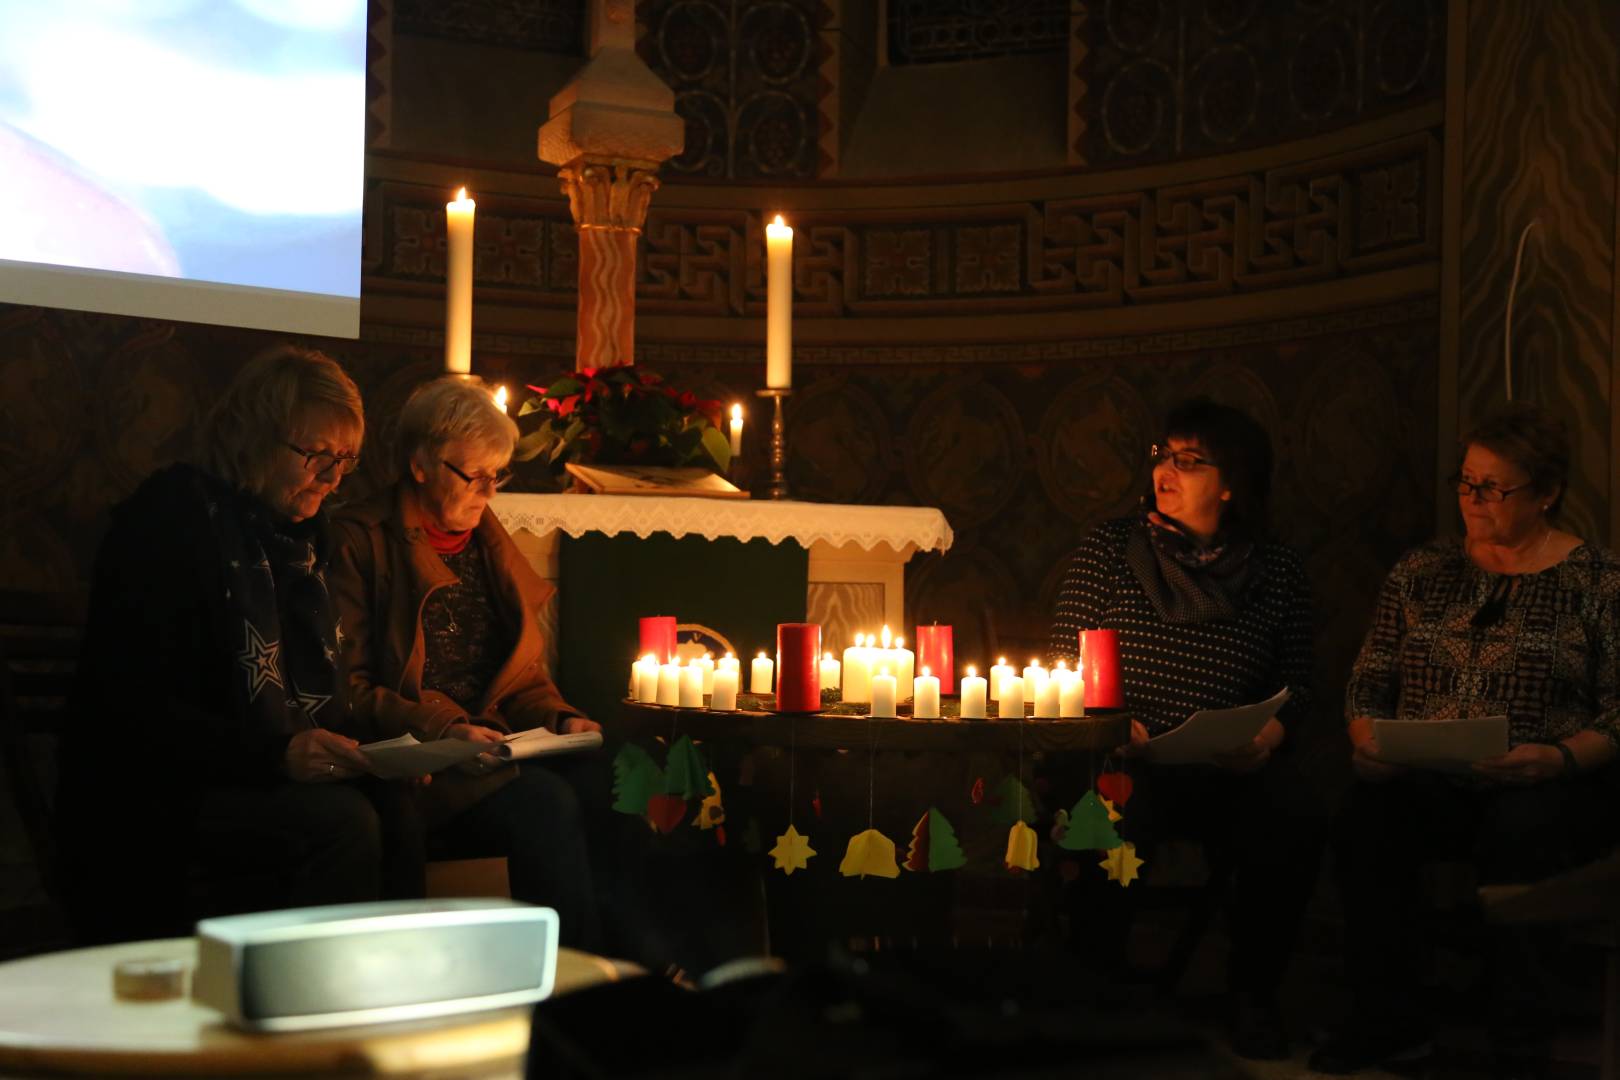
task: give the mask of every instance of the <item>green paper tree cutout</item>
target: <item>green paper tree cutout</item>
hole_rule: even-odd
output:
[[[712,794],[714,790],[708,779],[709,770],[689,736],[683,734],[670,748],[664,772],[664,792],[684,798],[704,798]]]
[[[914,827],[910,846],[903,865],[907,870],[936,872],[956,869],[965,865],[966,859],[960,847],[951,824],[937,808],[930,807]]]
[[[618,753],[613,761],[614,779],[613,791],[616,797],[611,809],[623,813],[639,815],[646,813],[649,798],[662,786],[664,779],[663,772],[642,747],[627,743]]]
[[[1120,846],[1122,842],[1108,816],[1108,811],[1094,791],[1087,791],[1069,812],[1068,830],[1059,842],[1061,848],[1072,851],[1089,850],[1107,851]]]
[[[1028,824],[1033,824],[1039,816],[1039,805],[1035,798],[1016,776],[1009,775],[1001,781],[997,788],[995,798],[999,801],[991,813],[991,821],[997,824],[1008,825],[1020,820]]]

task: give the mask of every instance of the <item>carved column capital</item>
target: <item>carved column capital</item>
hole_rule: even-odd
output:
[[[560,186],[568,198],[572,217],[579,229],[611,229],[640,234],[653,195],[660,185],[656,163],[620,160],[596,160],[582,158],[560,168],[558,174]]]

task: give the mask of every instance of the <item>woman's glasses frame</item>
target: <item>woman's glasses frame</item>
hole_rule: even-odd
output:
[[[283,441],[286,447],[304,458],[304,467],[306,471],[317,478],[326,476],[336,469],[339,477],[345,476],[353,472],[359,465],[360,454],[339,454],[323,450],[308,450],[289,441]]]
[[[1460,472],[1448,477],[1448,483],[1452,485],[1460,498],[1469,498],[1476,497],[1479,501],[1487,503],[1502,503],[1510,495],[1533,487],[1533,482],[1528,482],[1509,488],[1501,488],[1490,482],[1476,484],[1463,478]]]
[[[492,492],[500,490],[508,484],[513,476],[513,471],[508,468],[501,469],[493,476],[469,474],[447,460],[439,459],[442,464],[465,483],[469,490],[478,487],[486,488]]]
[[[1190,472],[1200,467],[1216,467],[1216,463],[1190,451],[1176,451],[1167,445],[1154,444],[1150,445],[1149,460],[1151,465],[1156,466],[1167,461],[1171,463],[1178,472]]]

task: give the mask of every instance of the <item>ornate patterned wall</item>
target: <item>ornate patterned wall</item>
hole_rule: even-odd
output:
[[[572,55],[583,55],[586,0],[383,0],[392,6],[395,29],[399,32],[441,39],[482,43]]]

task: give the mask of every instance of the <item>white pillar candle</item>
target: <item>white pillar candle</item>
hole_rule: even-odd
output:
[[[711,654],[706,653],[703,657],[695,659],[690,663],[702,671],[703,695],[712,695],[713,681],[715,670],[715,661]]]
[[[657,699],[659,670],[659,665],[655,657],[649,654],[637,660],[632,669],[633,675],[635,700],[639,702],[655,703]]]
[[[1049,677],[1047,670],[1041,666],[1038,660],[1032,660],[1023,670],[1023,695],[1026,702],[1033,703],[1037,700],[1040,690],[1046,683]]]
[[[681,669],[679,688],[679,706],[689,708],[701,708],[703,704],[703,670],[694,664],[690,664]]]
[[[679,704],[680,666],[675,663],[666,663],[659,666],[659,678],[656,702],[661,705],[677,706]]]
[[[871,693],[872,699],[870,713],[871,717],[886,718],[894,718],[896,714],[896,680],[892,674],[880,673],[871,678]]]
[[[470,373],[472,308],[473,248],[475,201],[467,197],[466,189],[458,189],[456,200],[446,204],[447,260],[446,322],[445,333],[445,364],[447,372],[465,374]]]
[[[923,719],[937,719],[940,715],[940,680],[925,667],[921,675],[915,677],[913,686],[914,696],[914,716]]]
[[[736,668],[723,668],[715,670],[710,708],[714,710],[733,711],[737,709],[737,700],[739,673]]]
[[[857,633],[855,645],[845,649],[842,667],[842,699],[847,702],[863,703],[870,701],[870,682],[872,673],[871,650],[865,645],[866,637]]]
[[[1034,716],[1043,719],[1056,719],[1060,717],[1061,693],[1061,680],[1057,678],[1048,678],[1040,683],[1034,703]]]
[[[1060,716],[1067,718],[1078,718],[1084,716],[1084,681],[1079,671],[1071,672],[1064,671],[1060,675]]]
[[[724,656],[717,661],[717,670],[729,670],[733,672],[740,672],[740,660],[728,651]]]
[[[767,389],[791,389],[792,250],[793,246],[793,231],[778,214],[774,221],[766,226],[767,256]]]
[[[960,683],[960,716],[964,719],[986,719],[987,682],[985,678],[976,676],[976,668],[969,666],[966,670],[966,674]]]
[[[820,662],[819,675],[821,688],[828,689],[840,686],[842,665],[831,653],[827,651]]]
[[[897,638],[891,653],[892,662],[896,665],[897,684],[902,694],[901,700],[907,700],[913,692],[915,675],[915,656],[914,651],[904,648],[904,638]]]
[[[1010,719],[1024,719],[1024,681],[1015,674],[1011,674],[1002,679],[998,704],[1000,717]]]
[[[735,404],[731,407],[729,424],[730,446],[730,451],[733,458],[741,455],[743,420],[743,413],[741,404]]]
[[[1008,664],[1005,657],[1000,657],[995,665],[991,669],[988,685],[989,693],[992,700],[999,700],[1001,688],[1004,679],[1017,674],[1016,669]]]
[[[773,689],[774,661],[762,652],[751,662],[751,673],[749,685],[750,692],[757,695],[762,694],[771,694]]]

